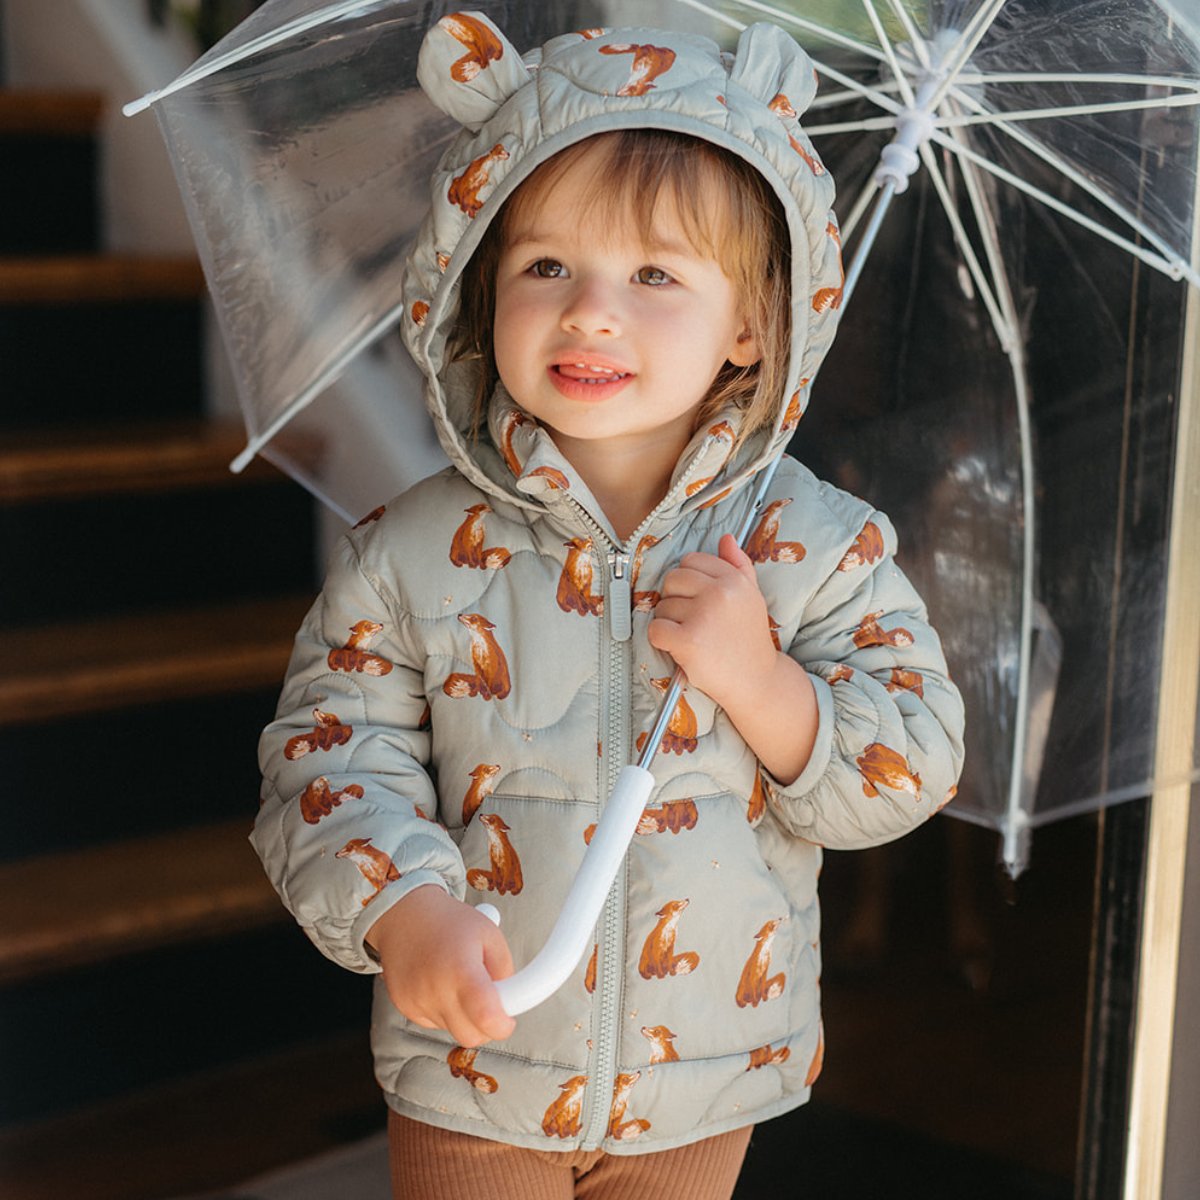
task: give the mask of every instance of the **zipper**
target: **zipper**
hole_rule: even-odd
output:
[[[625,975],[625,907],[626,867],[623,863],[604,907],[597,930],[600,947],[596,984],[597,1019],[593,1024],[593,1044],[582,1112],[582,1150],[597,1150],[606,1137],[617,1070],[620,1007]],[[599,778],[604,781],[603,800],[605,804],[626,761],[630,737],[630,668],[628,659],[632,620],[629,570],[630,558],[625,548],[614,543],[583,506],[570,499],[593,536],[593,542],[610,568],[605,579],[605,603],[609,613],[607,645],[603,654],[605,672],[599,697],[603,724]]]

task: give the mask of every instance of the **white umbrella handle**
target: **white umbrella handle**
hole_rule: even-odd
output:
[[[525,967],[495,984],[505,1012],[513,1017],[536,1006],[560,988],[585,955],[606,900],[653,787],[654,777],[647,769],[631,764],[622,768],[607,805],[596,828],[561,912],[544,946]],[[480,905],[479,910],[499,924],[499,914],[492,905]]]

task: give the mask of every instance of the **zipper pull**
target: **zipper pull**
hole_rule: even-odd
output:
[[[611,635],[615,641],[624,641],[630,639],[632,632],[632,595],[629,574],[630,559],[628,555],[619,551],[608,554],[608,562],[610,569],[610,582],[607,600]]]

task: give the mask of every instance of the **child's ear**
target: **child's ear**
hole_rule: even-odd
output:
[[[727,357],[729,362],[735,366],[744,367],[752,365],[760,360],[762,356],[762,348],[750,322],[746,321],[734,341],[731,351]]]

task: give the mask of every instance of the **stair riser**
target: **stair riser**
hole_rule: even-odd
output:
[[[95,253],[100,248],[99,207],[97,200],[97,153],[93,141],[87,137],[45,137],[8,135],[0,143],[4,161],[4,186],[0,190],[0,255]]]
[[[5,365],[0,385],[0,431],[202,415],[204,403],[199,307],[196,300],[161,299],[115,303],[0,305],[0,361]]]
[[[0,728],[0,762],[4,763],[6,794],[29,801],[10,805],[0,846],[0,863],[244,816],[248,834],[257,808],[260,780],[256,757],[258,732],[273,716],[279,688],[119,710],[41,724]],[[65,754],[72,765],[66,775],[60,769]]]
[[[219,941],[195,943],[43,978],[0,992],[0,1028],[9,1033],[0,1040],[0,1125],[61,1113],[129,1091],[303,1043],[316,1036],[369,1027],[370,980],[336,967],[320,955],[294,925],[286,923]],[[150,863],[147,869],[168,870],[170,864]]]
[[[185,601],[190,604],[239,600],[313,588],[314,568],[306,548],[313,544],[313,504],[297,485],[271,482],[156,495],[132,494],[0,508],[0,543],[4,548],[4,570],[0,574],[0,623],[28,624],[142,610]]]

